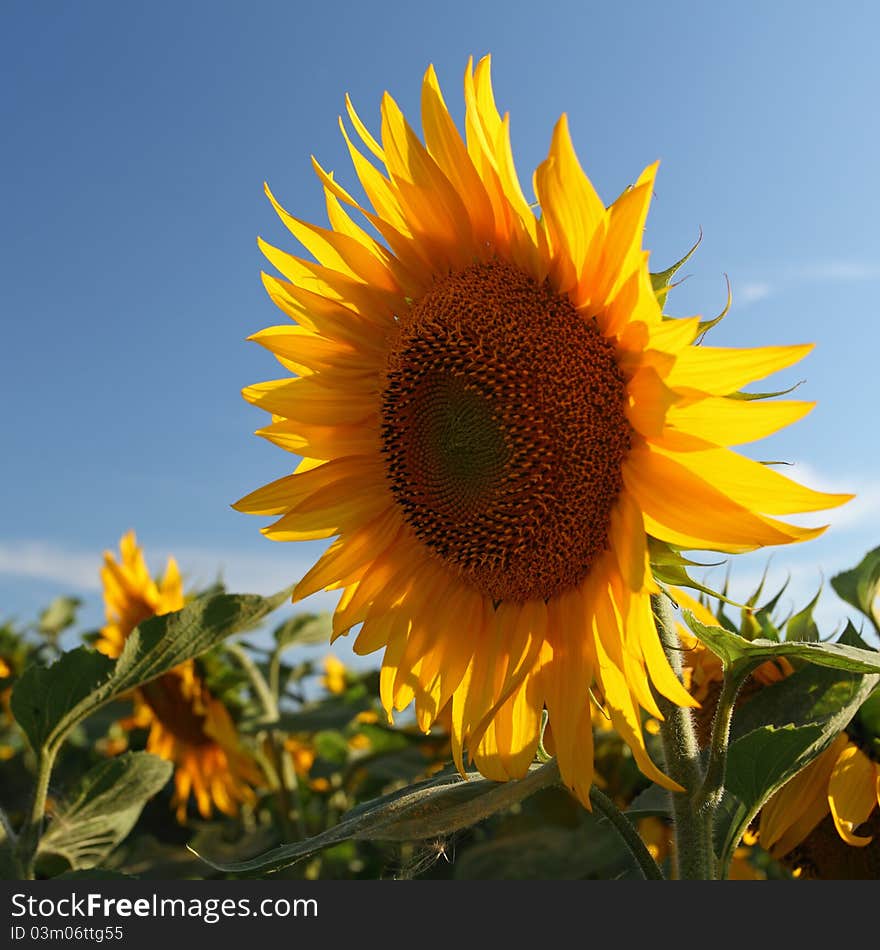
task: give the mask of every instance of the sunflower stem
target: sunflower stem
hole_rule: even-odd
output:
[[[714,812],[710,810],[708,816],[696,809],[696,800],[703,786],[704,777],[692,714],[689,708],[678,706],[658,693],[657,702],[664,719],[660,728],[666,774],[685,790],[679,793],[671,792],[675,839],[674,872],[678,879],[710,880],[716,878],[712,831]],[[671,667],[680,680],[682,675],[681,646],[675,627],[671,600],[663,593],[651,596],[653,615],[663,648]]]
[[[730,668],[725,668],[722,689],[719,696],[713,722],[708,762],[703,782],[694,797],[694,803],[699,812],[713,811],[718,807],[723,793],[726,768],[726,761],[732,717],[737,696],[744,677],[733,673]]]
[[[268,758],[276,783],[275,792],[284,840],[298,840],[304,837],[302,822],[302,810],[298,784],[294,771],[287,766],[282,739],[278,731],[272,727],[280,719],[277,666],[273,669],[270,660],[270,683],[266,680],[258,665],[253,661],[240,644],[227,644],[227,649],[235,658],[247,676],[264,710],[263,722],[268,726],[264,733]],[[278,654],[277,649],[272,655],[273,662]]]
[[[635,828],[626,816],[615,806],[612,800],[594,785],[590,790],[590,800],[597,812],[610,822],[617,832],[636,863],[644,878],[648,880],[664,880],[663,873],[650,853]]]
[[[18,857],[25,879],[33,879],[35,875],[35,864],[39,843],[42,833],[50,778],[55,759],[55,752],[43,750],[38,757],[38,772],[29,819],[21,831],[18,841]]]

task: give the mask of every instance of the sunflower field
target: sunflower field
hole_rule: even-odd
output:
[[[320,221],[264,190],[283,240],[260,239],[266,325],[250,335],[269,378],[233,380],[277,463],[227,500],[227,513],[286,553],[316,541],[324,547],[304,571],[291,568],[287,586],[270,595],[188,583],[185,552],[153,573],[136,531],[122,525],[92,573],[104,605],[96,630],[81,624],[82,600],[63,590],[33,618],[0,619],[0,878],[25,882],[90,878],[153,880],[849,880],[880,877],[880,547],[855,549],[809,600],[763,577],[746,597],[733,593],[742,555],[806,547],[829,527],[810,518],[851,505],[855,496],[761,456],[762,441],[801,422],[816,405],[773,378],[810,354],[810,343],[737,346],[716,342],[719,325],[736,319],[730,297],[716,317],[677,316],[671,301],[700,240],[665,269],[655,269],[644,240],[660,164],[639,165],[618,197],[601,195],[580,160],[567,114],[558,115],[533,171],[521,176],[508,114],[497,106],[489,55],[466,61],[461,102],[445,96],[433,65],[423,71],[414,115],[385,91],[373,128],[347,95],[339,125],[350,168],[333,170],[311,157]],[[303,601],[330,593],[337,598],[332,610],[311,610]],[[727,577],[717,584],[703,570],[724,563]]]

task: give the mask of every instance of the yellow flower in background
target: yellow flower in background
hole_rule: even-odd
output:
[[[324,660],[324,667],[325,673],[322,679],[322,683],[325,689],[332,694],[338,695],[344,692],[347,687],[346,667],[338,658],[332,655],[328,655]]]
[[[284,746],[290,756],[296,775],[303,778],[308,776],[316,757],[316,752],[312,743],[306,739],[295,736],[287,736],[284,740]]]
[[[868,699],[847,727],[824,752],[782,787],[761,810],[759,828],[760,843],[774,858],[783,859],[806,842],[807,863],[821,862],[821,868],[846,867],[845,858],[837,863],[823,852],[829,850],[822,834],[809,843],[820,823],[830,817],[841,841],[856,848],[865,848],[873,843],[873,833],[880,830],[880,747],[880,697],[880,693]],[[715,705],[723,677],[722,661],[690,633],[682,624],[678,630],[684,651],[684,683],[704,707],[697,714],[697,724],[702,746],[707,744]],[[754,671],[740,693],[740,701],[747,701],[756,690],[779,681],[795,671],[786,658],[780,657],[764,663]],[[719,626],[720,622],[707,606],[680,589],[673,589],[672,593],[679,606],[688,609],[704,624]],[[871,828],[871,833],[856,832],[863,825]],[[803,856],[797,855],[792,863],[798,865]]]
[[[194,662],[190,660],[133,691],[134,715],[125,723],[131,728],[149,728],[146,750],[174,763],[175,794],[173,802],[178,820],[184,822],[190,793],[194,795],[199,814],[210,818],[213,806],[228,815],[236,814],[241,803],[254,801],[253,786],[263,781],[255,762],[241,746],[236,729],[225,706],[213,697],[200,677]],[[133,531],[121,537],[119,560],[106,551],[101,572],[107,621],[95,646],[100,652],[116,659],[132,629],[148,618],[182,609],[185,600],[181,578],[176,562],[170,557],[164,575],[158,584],[151,577]]]
[[[451,741],[456,764],[463,770],[465,749],[483,775],[496,780],[521,777],[535,756],[543,708],[548,709],[560,774],[586,805],[593,773],[589,690],[593,685],[646,776],[671,787],[646,752],[639,708],[660,719],[650,685],[677,704],[694,704],[667,664],[652,619],[648,537],[686,548],[739,552],[813,538],[823,529],[796,527],[774,516],[834,507],[851,497],[815,492],[727,448],[761,438],[806,415],[812,403],[729,398],[741,388],[805,357],[810,345],[735,349],[697,346],[700,318],[665,319],[653,290],[642,236],[657,167],[653,164],[607,209],[578,163],[564,115],[555,127],[548,155],[533,175],[537,206],[526,199],[513,165],[509,120],[496,109],[487,57],[465,72],[465,134],[462,138],[448,112],[432,67],[422,84],[422,142],[387,93],[381,103],[381,138],[374,138],[347,99],[348,116],[360,142],[342,128],[367,205],[362,205],[316,162],[331,227],[312,225],[289,214],[268,194],[282,221],[316,261],[260,243],[268,260],[284,277],[263,276],[270,297],[293,322],[254,334],[291,376],[245,388],[244,397],[272,415],[258,434],[302,458],[295,471],[239,500],[238,510],[279,518],[262,532],[278,541],[337,538],[296,587],[295,601],[325,588],[343,591],[334,618],[334,638],[360,626],[354,648],[361,655],[385,648],[380,695],[389,716],[413,703],[422,730],[451,702]],[[373,228],[371,234],[350,215],[353,209]]]
[[[875,836],[880,830],[880,736],[875,728],[877,710],[880,706],[880,694],[875,694],[865,704],[844,732],[816,759],[781,788],[762,809],[760,823],[761,844],[776,857],[784,857],[806,841],[829,813],[839,837],[847,845],[857,848],[866,848],[870,845],[878,853]],[[880,857],[879,852],[874,859],[876,865]]]

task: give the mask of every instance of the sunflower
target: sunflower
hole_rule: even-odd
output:
[[[819,827],[830,819],[840,840],[855,848],[871,848],[870,858],[876,870],[880,870],[880,693],[875,692],[862,706],[847,727],[822,754],[778,791],[762,810],[759,830],[763,846],[780,859],[799,849],[808,855],[823,837]],[[810,840],[818,830],[817,839],[811,847]]]
[[[732,398],[743,386],[802,359],[810,345],[737,349],[697,346],[700,318],[665,319],[652,285],[641,237],[658,167],[654,163],[607,209],[577,161],[564,114],[555,126],[548,156],[533,174],[537,206],[527,200],[514,170],[508,117],[495,108],[488,57],[464,72],[465,136],[453,124],[432,67],[425,72],[421,100],[423,141],[388,93],[382,99],[380,140],[372,136],[347,97],[347,113],[360,142],[339,122],[366,200],[361,203],[315,160],[327,207],[329,229],[293,217],[266,191],[281,220],[314,259],[293,256],[260,240],[261,251],[282,276],[263,275],[270,298],[294,322],[262,330],[251,337],[274,354],[289,375],[243,389],[244,397],[273,416],[257,434],[302,458],[295,471],[247,495],[234,506],[243,512],[280,517],[262,532],[275,541],[336,538],[295,588],[294,601],[323,589],[342,591],[334,617],[334,638],[360,627],[353,649],[362,655],[384,648],[380,694],[389,718],[413,702],[423,730],[451,703],[452,747],[460,770],[466,753],[485,776],[499,781],[524,775],[535,755],[544,708],[548,711],[561,775],[585,804],[592,779],[590,686],[602,695],[612,721],[648,777],[674,788],[646,753],[639,707],[660,718],[651,685],[675,704],[695,704],[667,663],[653,622],[649,537],[682,548],[737,552],[813,538],[824,529],[795,527],[772,516],[829,508],[851,497],[815,492],[727,448],[760,438],[804,416],[812,403]]]
[[[249,754],[241,747],[236,729],[225,706],[211,694],[191,659],[133,691],[134,715],[124,724],[130,728],[149,728],[146,750],[174,763],[175,794],[172,802],[178,821],[185,821],[189,796],[193,792],[200,815],[209,819],[214,805],[224,814],[235,815],[241,803],[254,801],[252,786],[261,784],[261,774]],[[182,609],[185,600],[181,577],[175,560],[170,557],[163,577],[158,584],[151,577],[133,531],[121,537],[119,562],[107,551],[101,572],[107,621],[95,646],[100,652],[116,659],[133,629],[147,618]]]
[[[840,847],[873,848],[868,860],[880,864],[880,842],[872,844],[875,833],[880,832],[880,811],[874,807],[880,803],[880,693],[870,696],[846,728],[823,753],[781,788],[761,810],[759,832],[762,846],[776,858],[797,869],[806,867],[826,878],[828,869],[849,867],[850,871],[862,863],[840,855]],[[680,624],[678,633],[684,650],[683,671],[684,684],[702,705],[695,718],[701,747],[707,747],[711,732],[711,723],[724,675],[721,660]],[[791,675],[795,670],[784,656],[765,662],[754,670],[739,693],[738,703],[748,701],[758,691]],[[722,624],[706,605],[677,588],[671,592],[680,606],[689,610],[702,622],[714,627]],[[825,824],[836,830],[837,837],[828,834]]]

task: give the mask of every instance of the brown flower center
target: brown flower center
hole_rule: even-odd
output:
[[[625,415],[626,387],[612,343],[565,298],[508,263],[497,260],[475,265],[439,281],[403,317],[386,365],[382,409],[382,442],[389,485],[418,539],[475,587],[500,602],[546,599],[580,582],[607,544],[610,513],[622,487],[621,465],[630,447],[631,430]]]
[[[180,741],[192,747],[201,747],[211,745],[214,741],[206,730],[206,714],[196,707],[197,698],[185,691],[184,680],[172,671],[140,687],[141,695],[163,727]]]

